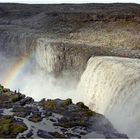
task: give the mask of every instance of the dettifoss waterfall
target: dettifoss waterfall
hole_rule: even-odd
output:
[[[68,44],[65,45],[61,44],[44,42],[41,40],[43,44],[37,44],[38,47],[31,47],[31,50],[25,49],[25,55],[21,55],[21,57],[14,58],[15,54],[12,58],[1,57],[0,62],[2,64],[0,68],[1,72],[1,76],[0,81],[3,85],[13,90],[19,88],[22,93],[32,97],[36,100],[39,100],[43,98],[62,98],[60,99],[72,98],[74,102],[83,101],[87,105],[93,110],[104,115],[111,121],[114,126],[119,132],[127,134],[129,137],[133,138],[140,137],[139,131],[140,127],[140,111],[139,107],[140,95],[140,59],[135,59],[118,57],[100,56],[92,57],[92,48],[76,46],[72,47]],[[87,53],[85,54],[85,48]],[[55,76],[51,75],[55,74]]]
[[[81,78],[78,89],[82,96],[85,103],[89,105],[91,109],[103,114],[111,121],[115,128],[122,132],[126,133],[129,137],[134,138],[139,137],[140,135],[139,131],[140,127],[140,110],[139,106],[140,96],[140,60],[136,59],[125,58],[113,57],[92,57],[88,62],[87,67]]]

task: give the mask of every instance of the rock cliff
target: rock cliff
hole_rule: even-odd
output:
[[[59,5],[37,5],[15,4],[0,4],[0,51],[6,55],[16,57],[26,54],[30,52],[34,52],[37,61],[42,68],[48,72],[54,73],[55,75],[59,75],[63,71],[67,70],[71,71],[81,74],[89,57],[93,55],[111,55],[129,57],[135,57],[139,58],[140,34],[139,36],[140,22],[140,6],[137,4],[121,4],[89,4],[69,5],[65,4]],[[35,52],[37,51],[39,47],[39,51]],[[77,48],[81,47],[81,49]]]

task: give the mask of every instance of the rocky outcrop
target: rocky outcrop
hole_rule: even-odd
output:
[[[20,93],[15,93],[0,86],[1,90],[0,97],[0,138],[127,138],[126,134],[120,134],[104,116],[95,112],[91,110],[81,102],[74,104],[71,99],[61,100],[62,99],[48,100],[43,99],[39,102],[35,102],[27,97],[26,97]],[[7,102],[11,106],[3,106],[7,104]],[[28,101],[23,104],[23,100]]]

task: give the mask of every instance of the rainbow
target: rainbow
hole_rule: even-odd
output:
[[[10,69],[6,72],[2,81],[2,83],[4,86],[9,88],[12,87],[13,84],[16,83],[16,80],[21,77],[19,76],[24,73],[27,67],[30,63],[30,59],[31,60],[33,56],[33,52],[31,51],[30,50],[28,54],[24,54],[17,58],[15,62]]]

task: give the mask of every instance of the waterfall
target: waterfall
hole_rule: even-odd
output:
[[[133,138],[140,137],[140,132],[139,134],[140,126],[140,107],[139,109],[140,101],[140,60],[136,59],[125,58],[117,57],[111,57],[103,56],[101,57],[94,57],[90,58],[88,62],[87,67],[82,76],[78,88],[78,92],[80,92],[83,101],[90,106],[90,108],[96,111],[105,115],[113,124],[116,129],[127,134],[129,137]]]
[[[60,41],[52,40],[50,40],[46,38],[41,38],[37,40],[37,46],[35,51],[36,53],[36,59],[37,63],[41,68],[46,70],[46,72],[52,73],[58,76],[59,75],[67,75],[79,78],[84,70],[87,62],[89,58],[93,55],[96,49],[95,50],[94,46],[90,46],[81,44],[68,43]]]

